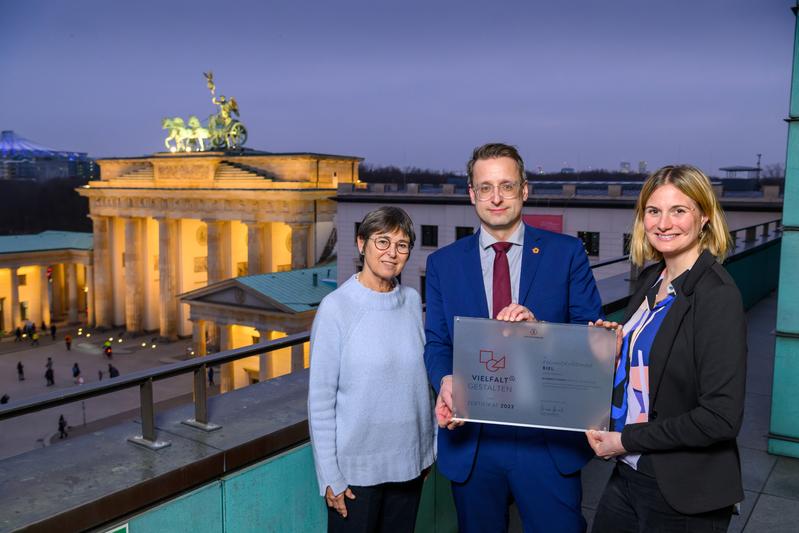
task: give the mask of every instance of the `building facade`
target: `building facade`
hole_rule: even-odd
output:
[[[65,320],[71,324],[87,321],[92,312],[90,301],[90,288],[92,284],[92,234],[72,232],[49,231],[34,235],[0,236],[0,329],[9,334],[26,323],[44,324],[48,327],[51,323]]]
[[[405,209],[413,220],[417,239],[414,248],[402,274],[402,283],[417,289],[423,297],[427,256],[434,251],[478,230],[479,223],[466,190],[452,185],[422,188],[415,184],[403,186],[370,183],[368,188],[354,188],[350,185],[342,185],[336,197],[338,204],[336,223],[338,239],[338,282],[342,283],[362,267],[355,245],[356,227],[366,213],[383,205],[394,205]],[[573,183],[569,182],[541,183],[534,181],[529,184],[529,195],[522,212],[525,222],[533,226],[574,236],[582,240],[592,263],[627,255],[637,191],[625,191],[634,184],[611,182]],[[782,199],[774,187],[751,197],[726,197],[721,186],[716,184],[715,189],[724,207],[729,227],[733,230],[780,219],[782,215]]]
[[[228,339],[228,349],[244,346],[310,330],[317,309],[322,299],[336,288],[336,263],[329,263],[311,268],[238,277],[209,285],[181,295],[180,300],[190,307],[190,319],[194,325],[193,347],[196,354],[201,356],[207,353],[208,323],[224,330],[223,338]],[[309,363],[309,343],[302,344],[239,360],[222,366],[220,383],[221,391],[225,392],[307,367]]]
[[[128,332],[158,331],[165,340],[193,334],[188,305],[178,303],[178,295],[236,276],[305,268],[330,255],[335,244],[333,196],[338,185],[357,183],[360,158],[308,153],[275,154],[263,152],[245,151],[233,153],[220,152],[161,154],[146,157],[100,159],[101,178],[77,190],[88,199],[94,239],[93,321],[99,328],[124,326]],[[220,349],[232,348],[232,340],[226,336],[226,329],[207,324],[213,344]]]

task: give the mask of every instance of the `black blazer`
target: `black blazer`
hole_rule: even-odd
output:
[[[743,500],[740,462],[736,439],[742,423],[745,389],[747,348],[745,315],[739,290],[730,276],[708,251],[704,251],[690,270],[675,288],[677,296],[655,336],[649,358],[650,413],[649,422],[625,425],[621,437],[626,451],[649,455],[659,487],[667,502],[680,513],[694,514],[722,508]],[[628,321],[664,268],[663,262],[648,268],[642,273],[637,290],[631,298],[624,321]]]

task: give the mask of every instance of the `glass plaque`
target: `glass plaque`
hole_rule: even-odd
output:
[[[613,376],[615,367],[616,333],[603,328],[583,325],[538,322],[507,322],[481,318],[455,317],[453,356],[453,399],[455,419],[467,421],[579,431],[590,429],[608,430],[609,425]]]

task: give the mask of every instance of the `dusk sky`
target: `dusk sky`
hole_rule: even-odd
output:
[[[529,167],[555,171],[564,166],[618,169],[620,161],[648,161],[650,170],[669,162],[692,163],[717,176],[720,165],[755,165],[757,152],[763,154],[763,164],[784,163],[794,27],[793,0],[551,0],[503,1],[427,0],[202,2],[198,1],[23,0],[2,2],[0,21],[0,127],[56,149],[84,151],[95,157],[145,155],[163,150],[162,117],[197,115],[204,120],[215,111],[202,72],[213,69],[219,94],[236,97],[250,135],[246,147],[276,152],[316,152],[362,156],[367,164],[461,171],[473,147],[492,140],[518,145]]]

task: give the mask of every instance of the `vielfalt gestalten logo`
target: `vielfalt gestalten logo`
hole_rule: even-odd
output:
[[[479,358],[480,362],[484,364],[487,370],[491,372],[495,372],[500,369],[504,369],[506,365],[506,359],[504,355],[500,358],[496,358],[494,352],[490,350],[484,350],[480,349]]]

